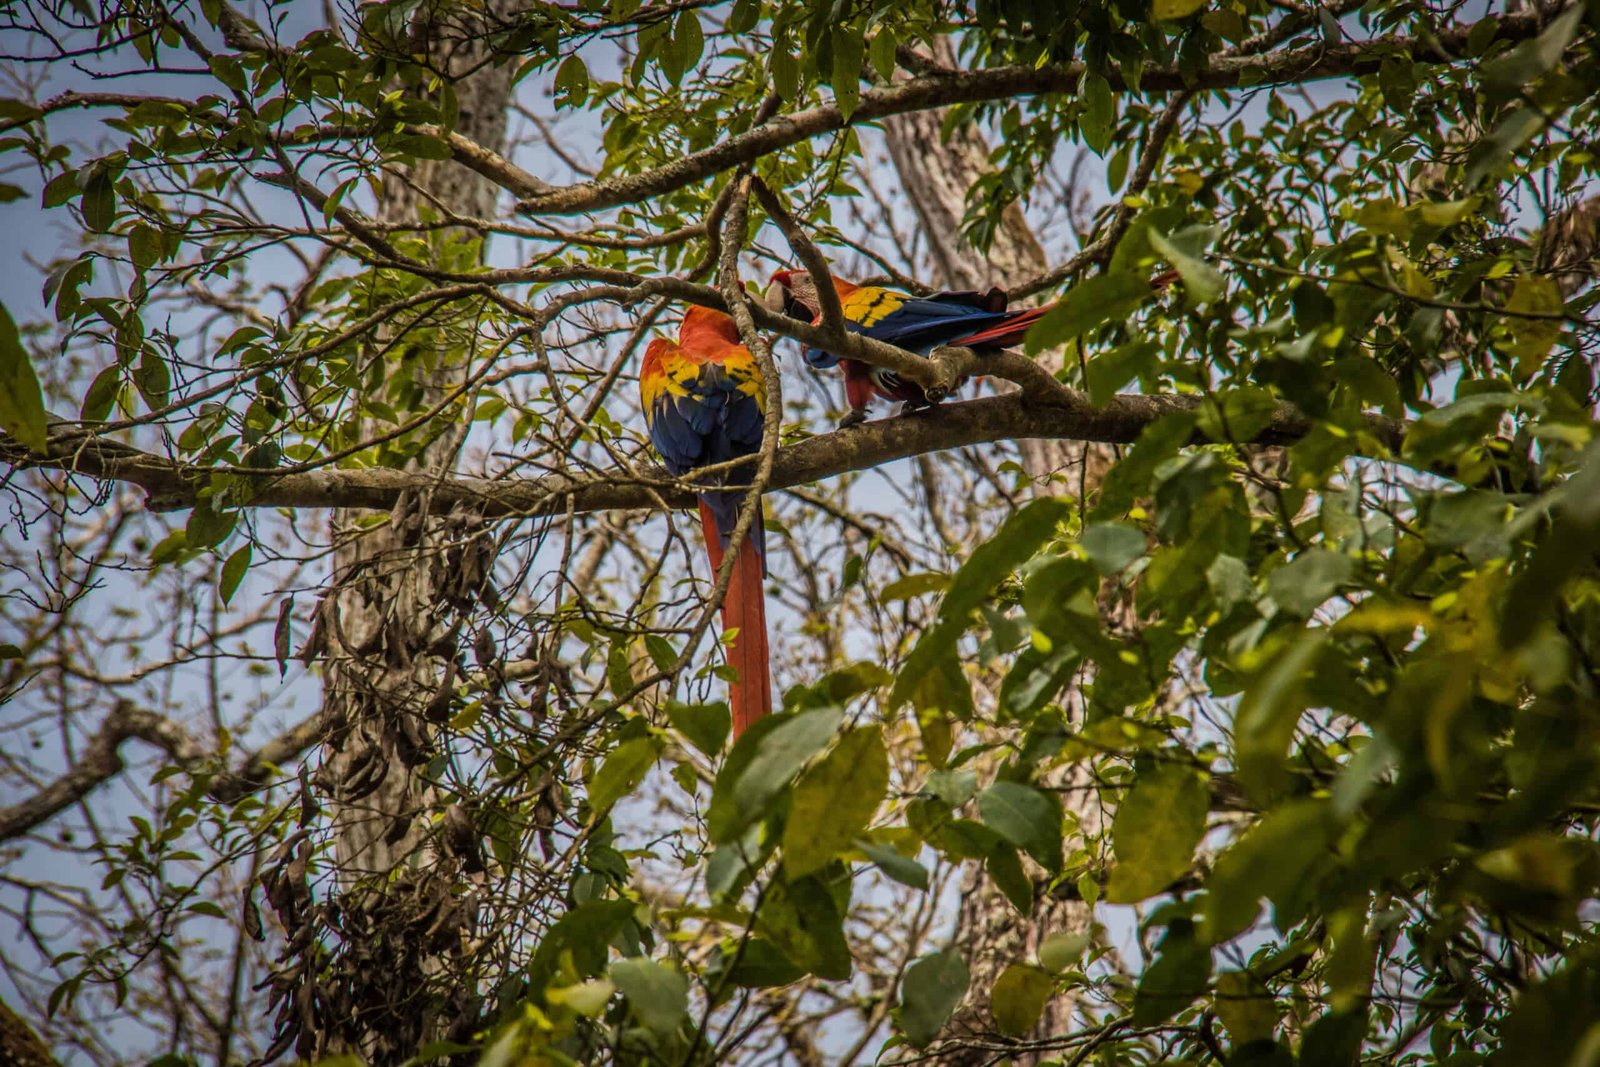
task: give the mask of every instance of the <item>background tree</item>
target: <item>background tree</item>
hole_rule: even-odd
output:
[[[928,2],[595,4],[388,2],[344,10],[203,2],[8,7],[5,196],[44,295],[8,280],[0,324],[0,455],[7,461],[4,879],[6,997],[64,1061],[488,1058],[581,1061],[1431,1063],[1572,1061],[1593,1042],[1599,491],[1594,455],[1596,10],[1582,3],[1500,11],[1398,4]],[[728,749],[712,586],[680,515],[691,494],[650,461],[630,382],[644,343],[689,303],[733,309],[782,400],[782,427],[753,473],[767,492],[775,655],[785,708]],[[777,266],[815,266],[818,249],[842,276],[921,288],[1005,286],[1014,303],[1063,297],[1016,354],[858,352],[935,387],[982,370],[980,397],[828,433],[841,398],[771,336],[848,346],[836,323],[797,324],[743,298]],[[1158,298],[1147,279],[1170,265],[1183,281]]]

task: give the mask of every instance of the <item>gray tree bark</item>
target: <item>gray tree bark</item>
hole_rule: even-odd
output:
[[[456,862],[433,842],[430,817],[442,804],[420,773],[435,753],[433,721],[455,674],[450,668],[462,643],[460,620],[493,561],[473,515],[435,515],[428,491],[406,491],[383,526],[363,528],[358,520],[371,512],[335,511],[333,584],[320,605],[304,655],[322,659],[326,733],[323,769],[315,779],[328,801],[339,884],[321,911],[304,888],[307,845],[283,854],[266,879],[269,897],[288,926],[292,945],[303,930],[337,931],[336,947],[323,968],[311,967],[313,948],[305,948],[301,971],[283,992],[296,1005],[297,1046],[304,1057],[353,1051],[375,1066],[401,1062],[430,1040],[468,1038],[476,1022],[477,991],[459,966],[476,912]],[[483,25],[510,10],[503,0],[472,16],[463,8],[423,8],[411,28],[410,52],[426,52],[459,103],[458,132],[494,153],[504,152],[514,63],[490,64]],[[377,212],[379,221],[401,225],[428,217],[493,217],[499,190],[491,182],[452,161],[427,161],[385,175]],[[408,467],[421,472],[449,472],[456,467],[468,420],[457,420],[418,452]],[[460,377],[471,352],[441,351],[427,387],[435,400]]]

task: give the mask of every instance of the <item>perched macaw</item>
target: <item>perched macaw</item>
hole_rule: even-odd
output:
[[[833,275],[848,330],[927,356],[933,349],[946,345],[985,349],[1001,349],[1021,341],[1031,326],[1056,305],[1009,311],[1004,290],[941,292],[919,298],[894,289],[857,285]],[[841,425],[851,425],[864,421],[872,396],[905,402],[911,409],[930,403],[920,386],[889,371],[809,346],[802,351],[807,363],[815,369],[841,368],[850,412]],[[782,270],[774,274],[764,300],[769,309],[812,323],[821,319],[814,281],[806,271]],[[1163,275],[1151,284],[1164,288],[1176,275]]]
[[[938,346],[955,345],[978,348],[1002,348],[1018,342],[1049,307],[1006,311],[1006,294],[996,287],[983,294],[974,291],[942,292],[919,298],[897,290],[873,286],[860,286],[834,275],[833,280],[848,329],[925,356]],[[845,426],[862,421],[873,396],[901,401],[914,408],[929,404],[921,387],[898,376],[894,372],[809,346],[802,351],[807,364],[817,369],[842,368],[850,414],[844,421]],[[780,270],[773,275],[765,300],[769,308],[808,322],[819,321],[820,313],[814,283],[806,271]]]
[[[741,342],[733,320],[722,312],[696,306],[685,313],[676,343],[658,335],[647,347],[640,372],[641,401],[651,440],[669,472],[681,477],[697,469],[757,453],[762,444],[766,396],[763,376],[754,355]],[[736,632],[726,655],[738,678],[729,686],[734,737],[772,709],[763,579],[766,573],[764,531],[758,515],[738,553],[722,611],[723,630]],[[713,576],[720,570],[747,488],[708,489],[699,494],[699,512]],[[717,482],[745,480],[749,473],[737,471],[713,476]]]

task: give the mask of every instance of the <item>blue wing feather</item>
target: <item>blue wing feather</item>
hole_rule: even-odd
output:
[[[924,355],[945,342],[1004,320],[1009,313],[989,311],[968,304],[942,301],[935,297],[924,299],[910,299],[870,327],[859,331],[867,335]]]
[[[740,390],[740,382],[719,365],[702,363],[695,377],[681,383],[688,393],[682,396],[662,395],[645,415],[651,441],[668,470],[679,477],[704,466],[722,463],[760,451],[765,421],[759,401]],[[715,520],[721,545],[725,551],[746,494],[742,488],[702,492]],[[759,554],[765,564],[764,532],[759,521],[752,533]]]
[[[940,345],[1003,321],[1014,313],[977,306],[973,302],[974,294],[962,292],[935,293],[927,298],[907,298],[893,311],[868,327],[852,320],[845,323],[850,331],[895,345],[924,356]],[[801,353],[809,367],[820,370],[832,369],[840,362],[838,354],[807,346]]]

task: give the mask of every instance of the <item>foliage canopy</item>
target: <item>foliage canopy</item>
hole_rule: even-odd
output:
[[[71,235],[42,271],[43,306],[8,285],[0,315],[0,426],[17,540],[5,548],[7,745],[47,735],[61,753],[7,759],[0,837],[63,871],[6,885],[85,925],[47,932],[21,903],[6,910],[53,972],[15,988],[87,1062],[128,1062],[138,1049],[220,1061],[354,1050],[379,1063],[480,1054],[485,1062],[704,1062],[772,1055],[982,1062],[1337,1064],[1575,1063],[1593,1054],[1600,1003],[1595,897],[1600,887],[1600,447],[1595,437],[1600,4],[1579,2],[1483,13],[1471,5],[1243,0],[454,3],[383,0],[314,25],[304,4],[8,4],[2,33],[16,96],[0,102],[10,213],[39,210]],[[757,479],[767,488],[783,709],[729,746],[705,572],[671,511],[689,492],[650,463],[629,381],[643,343],[686,302],[735,308],[784,406]],[[1017,352],[979,367],[1015,389],[849,430],[823,432],[838,398],[789,351],[806,328],[745,301],[745,287],[819,249],[842,275],[937,289],[939,240],[993,263],[1017,227],[1037,233],[1038,268],[1007,283],[1013,301],[1060,299]],[[959,235],[918,233],[915,164],[881,157],[897,120],[938,107],[946,140],[915,145],[929,166],[981,135],[995,145],[958,205]],[[981,971],[952,902],[962,877],[996,886],[1028,944]],[[1046,437],[1106,445],[1100,464],[1042,470],[1015,442]],[[123,1048],[87,1034],[130,1002],[169,1019]],[[1038,926],[1049,901],[1094,913],[1076,930]],[[119,747],[134,737],[159,756],[130,774]],[[1147,280],[1168,266],[1182,279],[1165,298]]]

